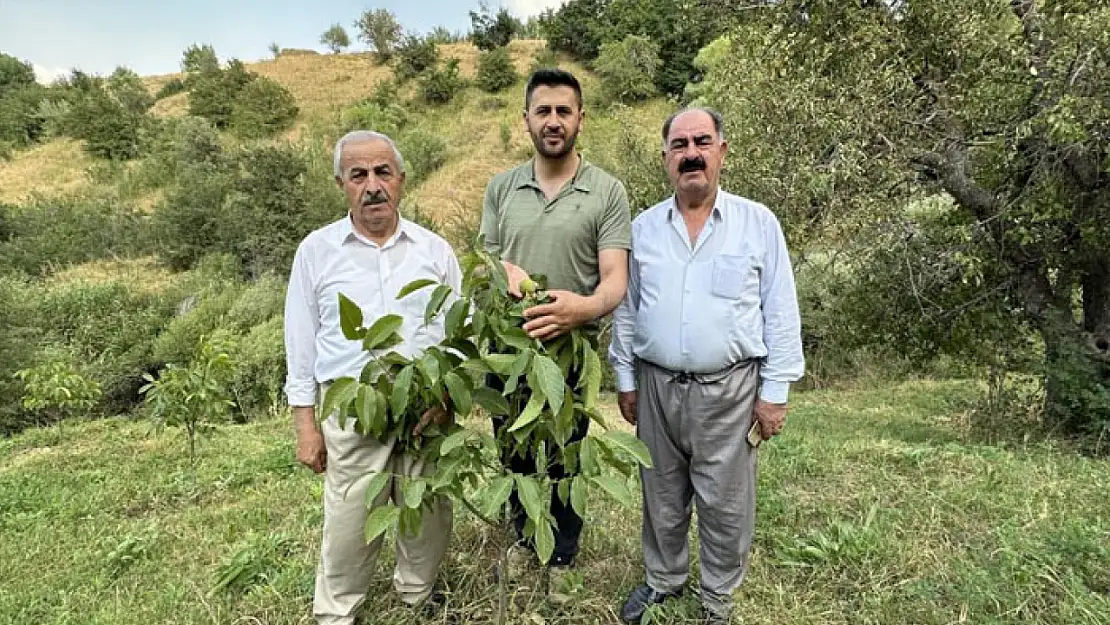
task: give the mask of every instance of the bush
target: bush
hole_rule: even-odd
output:
[[[459,73],[459,60],[451,57],[442,69],[433,69],[424,73],[420,80],[420,87],[421,97],[424,102],[430,104],[445,104],[451,101],[466,85],[466,81]]]
[[[239,93],[233,105],[229,123],[232,131],[243,138],[266,138],[291,127],[299,111],[294,98],[290,92],[274,80],[260,76],[249,82]]]
[[[15,376],[15,372],[32,364],[39,334],[33,326],[35,319],[33,311],[40,289],[22,278],[9,275],[0,275],[0,437],[22,429],[32,423],[31,417],[25,413],[20,399],[23,393],[23,385]]]
[[[499,48],[488,52],[484,52],[479,56],[476,83],[483,90],[492,93],[498,92],[515,84],[520,79],[507,48]]]
[[[437,44],[432,38],[422,38],[416,35],[408,35],[397,48],[395,74],[399,80],[404,81],[415,77],[427,70],[434,68],[439,58]]]
[[[41,124],[41,139],[55,138],[71,134],[72,106],[69,101],[62,99],[42,99],[34,115]]]
[[[156,101],[170,97],[186,91],[187,89],[185,82],[182,78],[173,78],[163,85],[156,93],[154,97]]]
[[[335,23],[322,34],[320,39],[320,43],[327,46],[334,54],[338,54],[342,50],[350,46],[350,39],[347,32],[340,23]]]
[[[241,291],[237,299],[227,312],[227,322],[226,327],[238,333],[246,333],[255,327],[283,314],[286,286],[285,280],[272,272],[264,275]]]
[[[600,76],[602,96],[608,101],[629,103],[649,98],[656,94],[656,88],[653,80],[661,64],[658,54],[658,45],[644,37],[629,35],[623,41],[603,43],[600,54],[594,64],[594,70]]]
[[[397,142],[398,148],[405,159],[406,167],[406,182],[410,185],[416,185],[423,181],[446,162],[447,156],[447,145],[445,140],[438,134],[420,130],[414,130],[402,136]]]
[[[0,53],[0,93],[15,89],[25,88],[35,85],[36,81],[33,66],[11,55]]]
[[[384,106],[372,101],[368,100],[358,104],[344,111],[341,121],[343,132],[360,129],[381,132],[391,137],[396,137],[408,123],[408,115],[404,108],[398,104],[394,103]]]
[[[505,8],[501,8],[495,15],[488,5],[483,4],[479,12],[472,11],[469,13],[472,24],[470,38],[472,43],[481,50],[488,51],[507,46],[515,34],[521,30],[521,23]]]
[[[61,351],[57,351],[35,366],[20,370],[15,374],[25,386],[22,400],[23,408],[32,413],[43,415],[38,423],[54,423],[66,418],[79,416],[92,410],[98,403],[102,395],[99,383],[88,377],[72,356]]]
[[[133,257],[149,253],[153,246],[152,236],[142,215],[128,207],[107,199],[80,197],[57,199],[39,199],[24,207],[0,207],[6,232],[5,240],[0,240],[0,265],[30,274],[46,274],[57,268],[105,257]]]
[[[203,338],[227,327],[227,316],[242,292],[241,284],[233,283],[214,285],[208,289],[189,296],[179,305],[179,313],[167,325],[164,331],[155,338],[152,344],[152,359],[159,364],[186,365],[196,357]]]
[[[573,0],[564,4],[559,10],[545,15],[541,22],[541,28],[549,45],[553,50],[565,52],[578,60],[591,60],[597,57],[604,38],[606,26],[611,23],[606,21],[605,10],[612,0]]]
[[[241,412],[247,418],[260,416],[283,400],[282,392],[286,375],[283,317],[279,314],[251,328],[247,334],[239,339],[232,354],[236,367],[231,385],[232,393]]]
[[[189,89],[189,115],[207,118],[219,128],[226,128],[230,123],[234,105],[243,89],[251,82],[256,79],[257,75],[246,70],[241,62],[233,59],[226,69],[205,65],[203,69],[189,73],[185,83]]]
[[[95,157],[117,160],[125,160],[137,157],[140,152],[140,128],[145,119],[143,115],[129,111],[110,96],[107,92],[98,89],[87,94],[77,102],[72,111],[72,126],[75,138],[84,139],[84,150]]]
[[[436,26],[426,37],[437,44],[447,44],[458,43],[467,39],[459,34],[453,33],[443,26]]]
[[[37,116],[37,112],[46,92],[44,88],[33,85],[29,87],[16,87],[0,92],[0,141],[18,147],[30,145],[39,139],[42,133],[42,120]]]
[[[558,67],[558,59],[556,54],[549,46],[545,46],[534,52],[532,63],[529,72],[534,73],[541,69]]]
[[[63,346],[80,362],[87,364],[89,377],[100,385],[104,393],[103,410],[126,410],[136,402],[142,374],[154,368],[151,353],[152,338],[158,335],[172,316],[173,304],[167,296],[142,291],[123,281],[114,280],[100,283],[81,281],[56,285],[48,289],[34,307],[33,314],[42,337],[49,344]]]

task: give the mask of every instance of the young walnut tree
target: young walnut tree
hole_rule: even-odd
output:
[[[418,478],[396,477],[403,480],[403,505],[387,504],[372,511],[365,526],[366,541],[374,540],[397,522],[400,532],[417,533],[422,509],[436,497],[449,496],[489,525],[502,528],[501,515],[515,486],[528,518],[525,530],[541,561],[548,562],[554,549],[553,519],[546,504],[551,489],[583,516],[590,485],[625,505],[635,505],[630,483],[639,465],[651,467],[649,451],[633,434],[608,429],[596,408],[603,371],[595,340],[579,329],[545,344],[529,337],[523,329],[523,310],[546,299],[545,290],[533,288],[521,301],[509,296],[507,277],[498,259],[478,251],[463,258],[464,282],[462,294],[428,279],[411,282],[397,294],[398,300],[434,286],[426,306],[424,324],[445,314],[445,339],[409,359],[390,349],[400,343],[401,316],[388,314],[365,326],[360,307],[340,294],[340,316],[345,337],[360,341],[372,357],[358,378],[338,378],[325,394],[321,416],[338,411],[341,427],[353,419],[358,432],[385,441],[394,435],[405,449],[435,464],[434,474]],[[419,436],[412,433],[425,411],[437,405],[464,419],[477,409],[509,420],[494,436],[455,424],[427,427]],[[539,470],[533,474],[514,473],[503,461],[502,450],[514,454],[535,453]],[[570,443],[575,423],[581,418],[595,419],[606,432]],[[373,501],[394,475],[372,475],[366,501]],[[555,460],[565,464],[571,476],[557,480],[548,477],[546,468]]]

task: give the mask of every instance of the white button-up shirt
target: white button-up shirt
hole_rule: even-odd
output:
[[[397,314],[404,318],[400,333],[405,341],[393,349],[409,357],[444,339],[444,323],[442,315],[425,327],[423,320],[424,310],[433,290],[430,286],[397,301],[396,294],[410,281],[426,278],[449,285],[458,293],[461,289],[461,272],[453,249],[443,238],[416,224],[401,218],[396,234],[380,246],[356,233],[348,216],[309,234],[297,248],[285,302],[285,342],[288,371],[285,392],[291,406],[314,406],[318,384],[346,376],[357,377],[369,359],[360,342],[346,339],[341,331],[338,296],[340,292],[360,306],[366,327],[385,314]]]
[[[610,355],[620,392],[635,390],[635,358],[675,371],[709,373],[746,359],[762,359],[760,397],[767,402],[786,403],[790,384],[804,374],[799,314],[790,259],[778,219],[765,206],[718,189],[715,205],[696,241],[690,242],[687,228],[672,196],[634,219],[628,293],[614,315]]]

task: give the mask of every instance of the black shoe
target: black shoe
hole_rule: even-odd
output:
[[[704,625],[729,625],[731,621],[729,616],[720,614],[707,609],[705,611],[705,616]]]
[[[628,623],[638,623],[648,608],[652,605],[659,604],[670,598],[679,596],[680,592],[662,593],[657,591],[645,583],[631,592],[621,611],[621,618]]]
[[[417,613],[421,619],[430,621],[434,619],[436,622],[457,623],[457,618],[451,614],[444,614],[448,600],[447,595],[437,587],[427,599],[416,608]]]

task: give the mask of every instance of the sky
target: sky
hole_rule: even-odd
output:
[[[365,9],[385,8],[393,12],[408,31],[427,32],[439,25],[455,32],[466,32],[470,24],[468,12],[478,7],[479,0],[13,0],[0,0],[0,51],[32,63],[40,81],[47,82],[76,68],[89,73],[108,74],[118,66],[127,66],[142,75],[164,74],[178,71],[183,50],[195,43],[213,44],[220,59],[237,58],[248,61],[270,57],[270,43],[283,47],[325,50],[319,43],[320,34],[335,22],[344,25],[353,40],[352,50],[364,49],[362,42],[356,42],[352,24]],[[562,0],[491,0],[489,6],[504,6],[520,18],[535,15],[547,8],[562,4]]]

